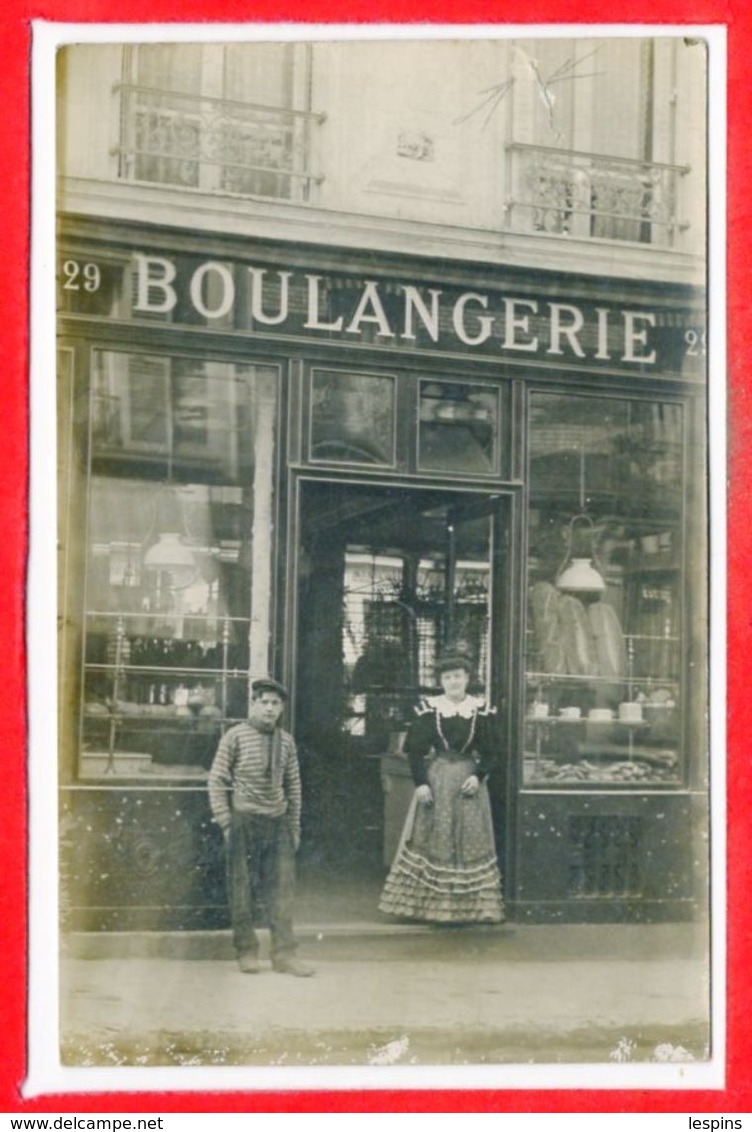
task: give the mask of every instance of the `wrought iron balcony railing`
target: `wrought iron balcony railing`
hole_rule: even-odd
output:
[[[686,167],[520,143],[507,146],[509,196],[506,203],[506,228],[516,231],[553,233],[574,236],[636,242],[675,248],[679,233],[689,226],[680,219],[680,181],[690,170]]]
[[[311,126],[324,120],[323,114],[176,92],[122,82],[115,88],[120,94],[120,142],[115,151],[120,156],[119,176],[125,180],[173,185],[234,194],[298,200],[308,200],[311,186],[323,180],[310,168]]]

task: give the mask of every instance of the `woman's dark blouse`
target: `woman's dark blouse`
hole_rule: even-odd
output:
[[[427,770],[430,756],[440,756],[448,747],[455,752],[463,751],[470,737],[473,719],[459,715],[441,716],[441,734],[437,725],[437,710],[424,700],[416,709],[416,716],[408,731],[403,748],[409,759],[412,776],[416,786],[428,783]],[[480,703],[476,714],[474,735],[465,753],[476,761],[477,768],[476,773],[481,781],[486,777],[498,755],[499,748],[496,710]]]

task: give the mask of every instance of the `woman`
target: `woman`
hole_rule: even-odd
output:
[[[494,709],[466,692],[472,671],[469,658],[457,650],[441,656],[437,670],[444,694],[422,700],[404,743],[417,789],[398,851],[383,890],[379,905],[380,911],[402,917],[448,924],[476,922],[497,923],[503,920],[500,873],[497,864],[488,791],[485,780],[497,747]]]

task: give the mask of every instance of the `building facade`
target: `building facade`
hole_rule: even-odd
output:
[[[61,864],[66,924],[81,928],[218,926],[226,922],[221,840],[209,817],[205,777],[221,731],[247,713],[249,680],[270,670],[288,683],[305,789],[301,883],[336,903],[343,893],[376,894],[395,846],[411,789],[400,744],[416,698],[433,687],[436,652],[448,641],[465,643],[477,660],[477,686],[499,706],[504,745],[490,785],[508,906],[518,919],[624,920],[690,917],[705,907],[708,857],[705,267],[706,61],[703,44],[668,38],[74,45],[60,50],[58,83]]]

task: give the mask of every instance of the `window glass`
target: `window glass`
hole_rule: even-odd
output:
[[[568,395],[536,394],[531,398],[529,548],[529,595],[526,646],[526,703],[524,777],[526,784],[553,785],[596,783],[614,785],[667,784],[679,782],[681,769],[682,671],[682,622],[683,416],[679,405]]]
[[[498,391],[485,386],[456,382],[420,381],[419,428],[419,451],[418,464],[420,469],[485,475],[497,472],[498,464],[499,403]]]
[[[526,119],[525,127],[532,135],[529,140],[538,145],[571,149],[636,159],[649,157],[650,104],[652,97],[651,41],[634,39],[566,40],[544,38],[515,41],[512,47],[512,69],[516,102]]]
[[[526,118],[526,127],[532,135],[529,140],[540,145],[573,147],[573,116],[575,77],[579,70],[590,72],[590,66],[579,68],[578,57],[582,52],[582,42],[542,38],[515,41],[512,45],[512,75],[514,79],[513,96],[520,120]]]
[[[121,140],[122,176],[143,181],[242,194],[289,198],[304,195],[308,185],[308,121],[305,115],[293,116],[295,45],[290,43],[228,44],[140,44],[126,55],[126,80],[122,87]]]
[[[249,632],[252,619],[257,626],[256,653],[265,646],[271,600],[271,562],[267,531],[274,500],[273,467],[278,373],[275,368],[192,362],[154,355],[144,356],[102,351],[96,353],[90,399],[89,482],[86,533],[82,709],[81,775],[201,775],[207,770],[223,727],[247,714],[249,670],[267,666],[266,654],[254,655]]]
[[[276,107],[290,106],[292,102],[294,45],[290,43],[245,44],[238,43],[223,45],[224,74],[224,98]]]
[[[135,48],[135,97],[126,100],[133,145],[133,176],[138,180],[196,187],[199,183],[200,121],[196,106],[183,96],[198,93],[201,87],[201,44],[172,45],[150,44]]]
[[[652,40],[621,39],[591,42],[592,55],[589,61],[593,75],[592,121],[592,143],[589,147],[593,152],[634,159],[650,160],[652,156],[652,139],[653,65],[654,49]]]
[[[672,163],[672,126],[665,89],[672,84],[670,55],[657,49],[662,41],[626,38],[581,40],[531,39],[516,41],[511,45],[514,121],[509,168],[511,192],[508,220],[512,228],[671,246],[680,230],[680,181],[684,171]],[[656,138],[663,140],[656,153]]]
[[[201,478],[236,483],[246,479],[254,455],[246,437],[253,430],[258,407],[254,383],[248,380],[248,367],[229,367],[225,364],[153,355],[98,351],[94,354],[91,412],[92,457],[95,468],[101,460],[110,470],[115,465],[126,474],[137,466],[141,475],[146,469],[151,476],[186,479],[200,471]]]
[[[311,459],[324,461],[369,464],[394,465],[395,456],[395,378],[363,374],[352,374],[326,370],[315,370],[312,375],[311,396]]]

